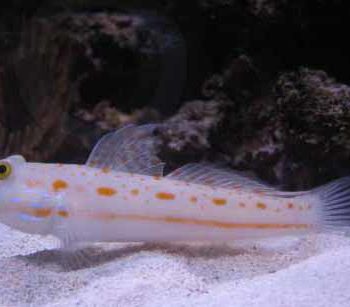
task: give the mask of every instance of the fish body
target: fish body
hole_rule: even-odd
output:
[[[206,164],[193,164],[185,166],[166,176],[162,176],[162,163],[154,157],[152,140],[145,135],[154,130],[153,126],[125,128],[118,132],[107,135],[96,145],[86,165],[33,163],[27,162],[20,156],[13,156],[0,161],[0,177],[7,165],[12,172],[0,181],[0,222],[25,232],[56,236],[68,245],[78,242],[141,241],[208,240],[221,241],[305,233],[335,227],[349,226],[349,193],[350,179],[345,178],[320,188],[305,192],[287,193],[278,191],[225,169]]]

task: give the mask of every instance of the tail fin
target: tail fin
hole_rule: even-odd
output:
[[[334,181],[330,183],[315,189],[311,193],[318,197],[319,203],[319,209],[321,221],[321,228],[324,229],[335,230],[343,228],[350,228],[350,176],[349,176]]]

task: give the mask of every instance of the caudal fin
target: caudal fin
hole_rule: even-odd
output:
[[[334,181],[330,183],[315,189],[311,191],[317,198],[319,206],[320,222],[321,229],[326,229],[335,230],[343,228],[350,228],[350,176],[349,176]]]

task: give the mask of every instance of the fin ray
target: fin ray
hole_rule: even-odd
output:
[[[247,189],[259,189],[259,191],[270,192],[277,191],[272,187],[253,179],[249,178],[241,172],[235,171],[230,169],[215,165],[207,163],[191,163],[182,167],[167,175],[166,177],[170,179],[179,180],[198,184],[209,185],[215,187],[228,188],[226,189],[241,187]]]
[[[321,226],[324,229],[329,229],[350,228],[350,176],[348,176],[337,180],[312,190],[310,191],[311,195],[316,196]]]
[[[158,125],[156,124],[149,124],[140,126],[129,125],[114,132],[109,133],[102,137],[100,141],[96,144],[89,157],[86,164],[91,167],[104,168],[110,168],[116,171],[130,172],[134,173],[157,176],[163,176],[164,163],[156,156],[156,142],[153,133]]]

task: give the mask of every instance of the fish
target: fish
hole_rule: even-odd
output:
[[[153,134],[160,124],[150,124],[138,126],[130,125],[107,134],[98,141],[84,165],[70,164],[27,162],[21,155],[13,155],[0,161],[0,222],[23,232],[44,235],[52,235],[60,240],[63,246],[74,246],[82,242],[159,242],[182,241],[230,241],[242,239],[256,239],[275,236],[300,235],[315,232],[345,229],[350,226],[350,177],[345,177],[308,191],[290,192],[281,191],[228,168],[205,162],[187,164],[164,176],[164,163],[157,157],[157,143]]]

